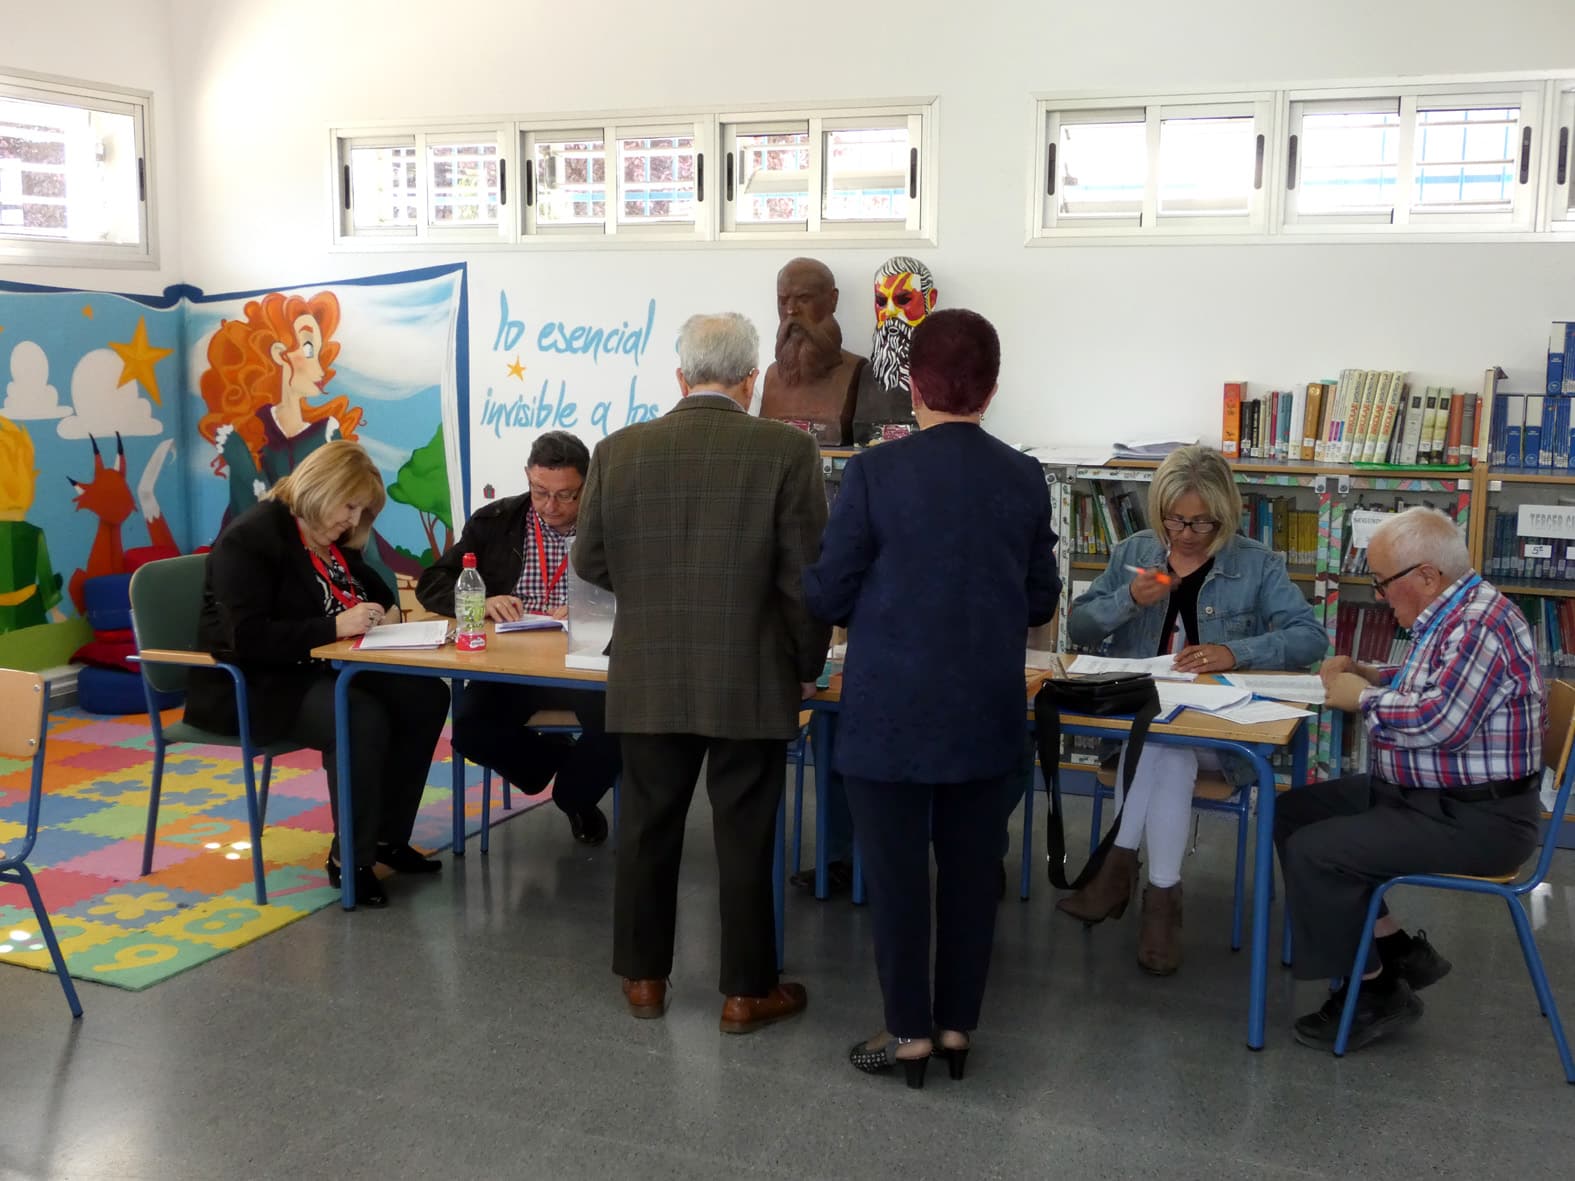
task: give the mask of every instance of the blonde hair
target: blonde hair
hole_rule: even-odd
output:
[[[375,518],[387,500],[382,476],[371,457],[359,443],[347,440],[334,440],[323,445],[309,455],[265,494],[265,499],[277,500],[314,528],[324,527],[336,509],[349,502],[360,502],[365,506],[357,526],[343,542],[355,548],[364,548],[370,536]]]
[[[37,477],[33,442],[25,428],[6,418],[0,416],[0,514],[25,514],[33,503]]]
[[[1217,554],[1238,530],[1242,509],[1241,497],[1230,468],[1219,451],[1201,445],[1188,445],[1177,449],[1164,460],[1154,474],[1148,497],[1149,525],[1158,536],[1165,537],[1163,518],[1183,495],[1194,492],[1205,502],[1209,516],[1219,525],[1208,549],[1209,555]]]

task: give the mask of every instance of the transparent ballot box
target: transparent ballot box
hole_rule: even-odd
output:
[[[609,666],[608,650],[611,642],[616,605],[614,594],[578,577],[571,567],[566,570],[568,605],[566,666],[571,668],[606,670]]]

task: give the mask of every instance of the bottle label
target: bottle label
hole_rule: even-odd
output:
[[[467,651],[471,652],[484,651],[487,645],[487,639],[485,631],[469,632],[460,631],[456,636],[455,644],[457,651]]]

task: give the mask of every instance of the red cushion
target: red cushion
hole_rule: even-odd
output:
[[[127,660],[136,651],[134,643],[129,637],[124,640],[109,640],[98,638],[78,649],[71,657],[72,661],[90,666],[136,673],[139,668]]]
[[[153,561],[168,559],[180,556],[179,550],[173,547],[149,545],[145,546],[129,548],[124,551],[125,573],[132,574],[141,566]]]
[[[123,628],[121,629],[96,629],[94,633],[96,641],[106,642],[117,645],[134,643],[134,636],[131,628]]]

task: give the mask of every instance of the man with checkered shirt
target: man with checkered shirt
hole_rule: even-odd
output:
[[[1462,534],[1452,519],[1435,509],[1416,507],[1396,515],[1373,532],[1368,551],[1375,595],[1389,603],[1400,626],[1411,630],[1412,648],[1399,667],[1370,667],[1336,655],[1320,667],[1328,706],[1358,714],[1369,735],[1369,772],[1288,792],[1277,804],[1275,827],[1294,939],[1294,973],[1299,979],[1337,979],[1350,973],[1374,887],[1390,878],[1416,872],[1494,876],[1516,871],[1538,844],[1546,694],[1530,627],[1514,604],[1472,570]],[[1452,967],[1421,934],[1407,934],[1384,908],[1366,966],[1349,1044],[1356,1048],[1420,1017],[1423,1005],[1414,993],[1444,976]],[[1342,987],[1318,1010],[1295,1021],[1296,1040],[1315,1048],[1332,1048],[1346,997]]]
[[[419,580],[416,596],[426,609],[449,617],[454,615],[454,591],[465,553],[474,552],[486,590],[486,617],[496,622],[516,620],[528,613],[567,617],[567,557],[576,532],[581,491],[589,464],[589,451],[579,439],[566,431],[550,431],[535,439],[526,464],[529,492],[490,503],[472,514],[459,539]],[[492,682],[471,682],[459,696],[453,724],[453,747],[471,761],[491,768],[525,793],[536,793],[553,781],[553,801],[568,817],[574,839],[588,845],[602,844],[608,833],[607,820],[597,805],[621,770],[618,741],[605,732],[605,694],[598,690],[574,690]],[[582,731],[578,740],[524,730],[529,717],[541,710],[574,712]]]

